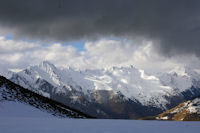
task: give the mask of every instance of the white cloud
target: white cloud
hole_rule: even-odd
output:
[[[149,72],[153,72],[170,71],[175,68],[180,68],[185,66],[189,66],[193,68],[198,68],[200,65],[200,59],[193,55],[181,56],[174,56],[170,58],[162,56],[157,52],[155,50],[151,41],[143,41],[139,44],[134,44],[134,41],[113,40],[109,40],[104,39],[94,42],[86,42],[85,47],[86,51],[79,55],[74,58],[68,62],[66,63],[70,66],[73,66],[84,69],[89,67],[90,68],[102,68],[116,66],[125,66],[132,65],[138,68],[146,70]],[[138,41],[135,43],[139,43]]]
[[[37,64],[44,60],[48,60],[58,65],[64,65],[68,58],[72,58],[75,57],[77,52],[75,47],[69,46],[62,46],[61,44],[55,43],[57,44],[45,45],[41,45],[37,43],[28,42],[12,40],[7,40],[6,38],[2,37],[0,37],[0,74],[1,74],[7,71],[5,70],[12,69],[22,69],[30,65]]]
[[[4,37],[0,36],[0,52],[1,54],[4,53],[14,52],[12,51],[17,52],[24,52],[25,49],[26,51],[29,50],[33,49],[35,46],[35,44],[33,43],[24,42],[20,41],[8,40]]]
[[[109,67],[114,66],[123,66],[132,65],[138,68],[146,70],[149,72],[170,71],[170,70],[187,65],[195,69],[199,69],[200,63],[199,58],[193,55],[181,56],[182,57],[175,56],[172,58],[168,58],[161,55],[156,52],[152,44],[154,42],[146,41],[142,41],[140,42],[136,41],[118,40],[114,40],[102,39],[98,41],[90,42],[85,42],[85,51],[78,51],[75,47],[68,45],[62,45],[58,43],[46,45],[42,45],[38,43],[24,42],[25,41],[8,40],[3,37],[0,37],[0,73],[2,73],[9,69],[22,69],[30,65],[37,64],[44,60],[48,60],[58,66],[71,66],[80,69],[84,69],[88,68],[92,69]],[[133,44],[137,42],[137,45]]]
[[[50,61],[58,65],[62,65],[66,63],[67,59],[73,58],[76,57],[77,52],[76,48],[75,48],[71,46],[61,46],[63,45],[56,43],[58,44],[53,44],[47,47],[40,46],[40,49],[34,50],[32,53],[31,57],[35,58],[36,59],[41,61],[46,60]]]

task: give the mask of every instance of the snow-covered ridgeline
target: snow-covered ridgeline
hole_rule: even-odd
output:
[[[99,70],[84,70],[82,71],[71,68],[57,68],[52,64],[46,61],[45,61],[38,65],[31,66],[26,69],[22,71],[17,73],[17,75],[23,78],[26,82],[19,82],[23,87],[30,88],[37,90],[38,88],[38,84],[34,84],[40,79],[44,79],[56,88],[56,93],[64,93],[63,86],[69,90],[73,88],[84,93],[86,95],[90,95],[90,92],[94,92],[96,90],[106,90],[116,92],[114,93],[121,92],[126,98],[135,99],[145,105],[151,104],[155,104],[156,106],[165,105],[167,102],[163,96],[167,96],[176,95],[177,92],[181,92],[190,88],[194,85],[194,80],[196,87],[200,87],[200,74],[197,73],[189,69],[190,68],[185,69],[185,75],[180,75],[174,72],[168,73],[162,73],[155,75],[150,75],[143,71],[132,66],[128,67],[115,67],[107,68]],[[41,92],[43,95],[48,96],[48,94]]]

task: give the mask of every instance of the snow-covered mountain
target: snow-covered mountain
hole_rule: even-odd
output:
[[[3,117],[50,117],[50,114],[58,117],[67,118],[91,118],[90,116],[80,112],[67,106],[55,101],[37,94],[20,86],[15,84],[12,82],[1,76],[0,77],[0,116]]]
[[[165,110],[175,106],[186,99],[192,98],[200,94],[200,74],[186,67],[184,74],[179,74],[175,72],[154,74],[156,75],[150,75],[143,71],[132,66],[128,67],[115,67],[97,70],[84,70],[82,71],[71,68],[57,68],[52,64],[46,61],[45,61],[38,65],[31,66],[21,72],[10,74],[10,80],[37,93],[81,110],[100,117],[110,117],[114,118],[118,116],[121,118],[134,118],[160,113]]]
[[[155,119],[160,120],[168,120],[185,121],[200,121],[200,97],[198,97],[192,100],[189,100],[180,104],[174,108],[172,108],[172,109],[161,114],[156,117]]]

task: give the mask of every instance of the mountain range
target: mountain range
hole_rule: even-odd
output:
[[[47,61],[45,61],[37,65],[31,66],[19,72],[9,72],[7,78],[11,81],[37,94],[65,105],[80,111],[86,114],[100,118],[112,118],[119,119],[117,118],[130,119],[137,119],[142,117],[153,116],[160,114],[170,109],[187,100],[194,99],[200,95],[200,74],[186,66],[184,72],[180,73],[175,72],[150,74],[144,70],[138,69],[133,66],[125,67],[113,67],[102,69],[95,69],[78,70],[70,67],[64,68],[59,68]]]

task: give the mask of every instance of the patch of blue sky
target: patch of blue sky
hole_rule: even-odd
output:
[[[81,51],[85,51],[85,43],[88,41],[84,40],[78,40],[80,41],[75,41],[61,42],[63,43],[57,42],[59,43],[63,46],[71,45],[72,46],[76,48],[79,52]],[[56,42],[51,43],[39,42],[35,40],[25,38],[20,40],[23,40],[21,41],[32,43],[40,43],[41,46],[46,47],[50,46],[52,44]],[[125,44],[127,44],[131,41],[130,40],[126,38],[112,37],[108,37],[110,38],[105,38],[103,39],[108,40],[121,41]],[[4,37],[8,40],[12,40],[15,38],[11,35],[5,35]]]
[[[6,40],[13,40],[13,36],[11,35],[8,35],[4,36]]]
[[[63,46],[70,45],[74,47],[79,51],[85,51],[85,48],[84,48],[86,41],[84,40],[80,41],[71,41],[62,43]]]
[[[56,43],[59,43],[64,46],[70,45],[74,47],[79,51],[84,51],[85,50],[84,47],[86,41],[84,40],[80,41],[70,41],[62,43],[58,42]],[[24,38],[20,40],[24,42],[35,43],[40,43],[41,46],[46,47],[47,47],[57,42],[39,42],[36,40],[25,38]],[[11,35],[1,35],[4,36],[6,40],[12,40],[15,38]]]
[[[14,35],[8,35],[10,34],[6,35],[1,35],[4,36],[6,40],[12,40],[16,39],[12,36]],[[30,39],[25,38],[23,39],[19,39],[24,42],[28,42],[32,43],[37,42],[37,41]]]

